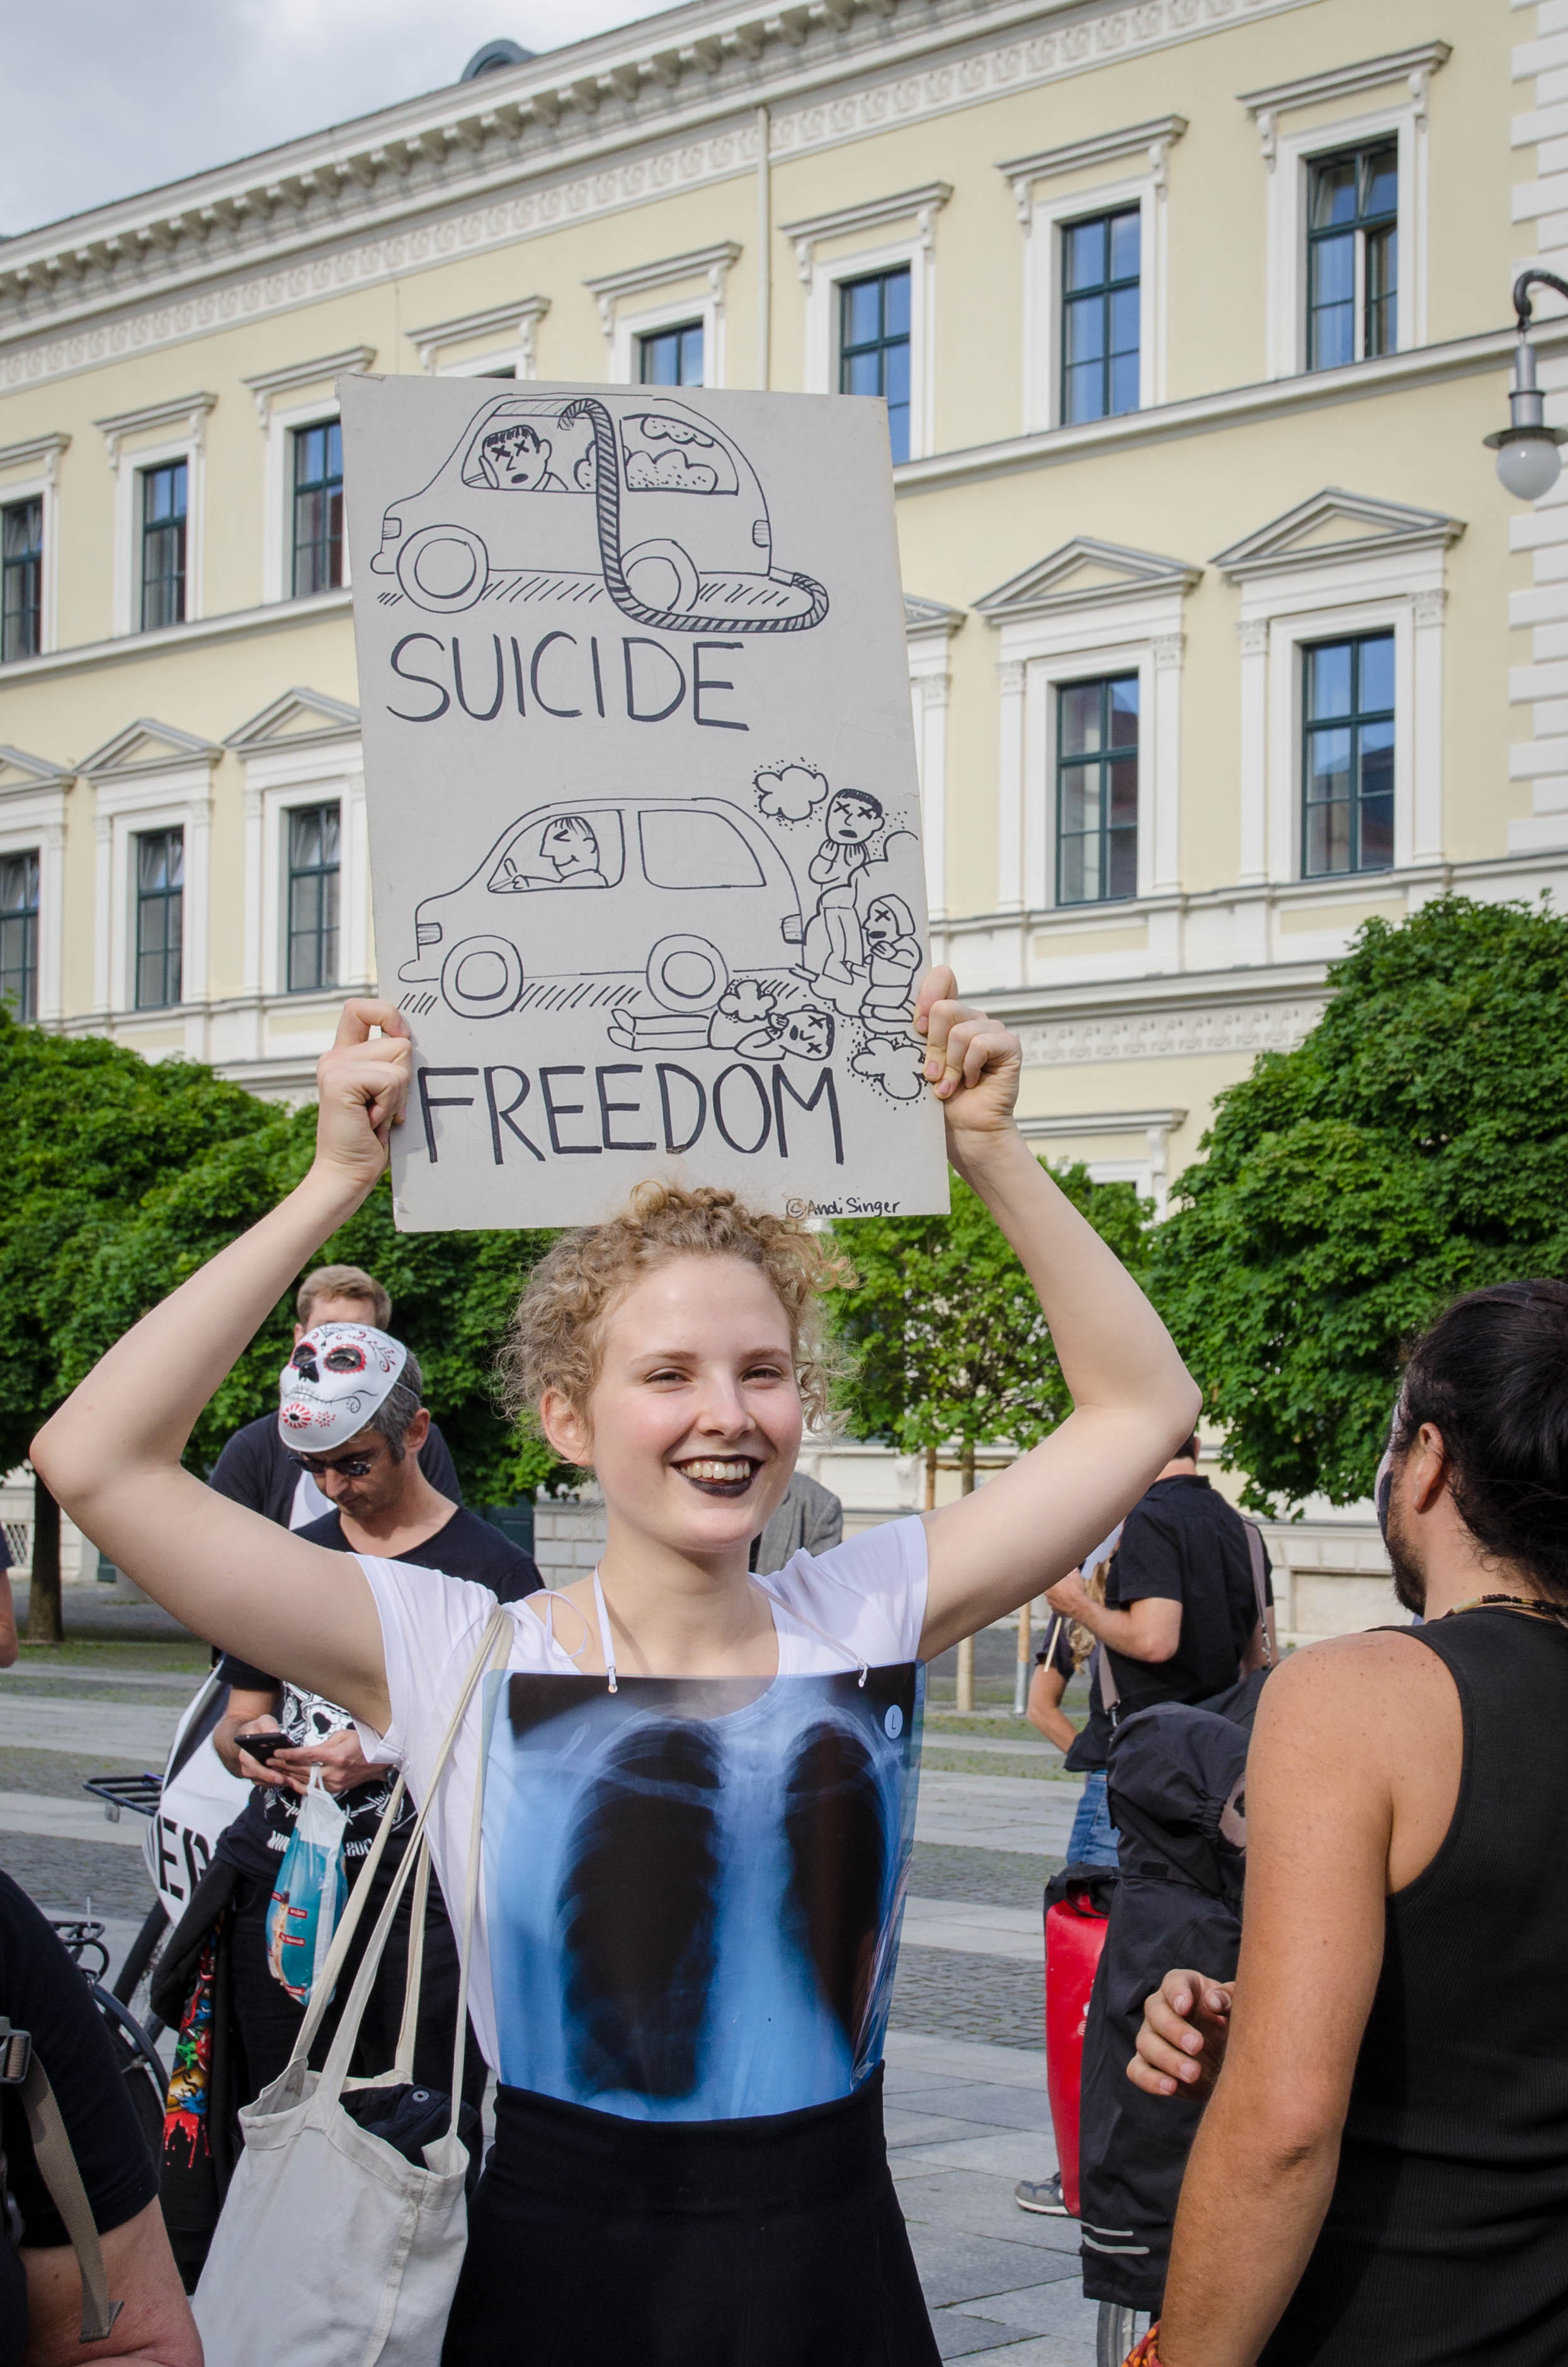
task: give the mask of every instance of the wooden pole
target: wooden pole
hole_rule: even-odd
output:
[[[1032,1648],[1031,1602],[1026,1601],[1019,1610],[1014,1701],[1015,1716],[1023,1716],[1027,1703]]]
[[[974,1638],[972,1635],[962,1638],[958,1646],[956,1706],[960,1713],[972,1713],[974,1706]],[[961,1450],[960,1463],[961,1493],[966,1495],[973,1490],[975,1484],[975,1455],[972,1443],[966,1443]]]

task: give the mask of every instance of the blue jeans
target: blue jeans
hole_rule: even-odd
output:
[[[1119,1863],[1118,1834],[1109,1818],[1107,1792],[1107,1775],[1103,1770],[1088,1772],[1075,1816],[1068,1844],[1067,1863],[1115,1865]]]

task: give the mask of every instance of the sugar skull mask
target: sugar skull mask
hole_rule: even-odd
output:
[[[287,1445],[314,1455],[337,1449],[362,1430],[396,1385],[406,1363],[407,1352],[401,1342],[376,1328],[345,1322],[326,1322],[312,1329],[300,1339],[280,1376],[279,1433]]]

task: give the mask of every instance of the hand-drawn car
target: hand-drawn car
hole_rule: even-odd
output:
[[[827,614],[828,594],[814,579],[773,569],[771,524],[761,485],[745,454],[712,423],[687,406],[641,389],[634,395],[606,398],[509,392],[484,405],[430,482],[386,509],[371,572],[394,576],[405,598],[436,613],[467,610],[487,594],[513,603],[578,604],[603,589],[619,612],[646,627],[708,633],[770,633],[810,629]]]
[[[647,996],[657,1010],[690,1017],[712,1012],[734,973],[756,976],[790,970],[804,933],[799,893],[785,860],[752,815],[722,798],[593,795],[540,805],[506,828],[469,878],[456,889],[423,899],[415,912],[416,953],[398,972],[406,984],[437,983],[448,1008],[466,1018],[500,1017],[526,1001],[541,1008],[636,1007]]]

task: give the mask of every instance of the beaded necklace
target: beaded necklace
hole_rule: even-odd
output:
[[[1453,1607],[1444,1617],[1452,1616],[1471,1609],[1485,1607],[1507,1607],[1568,1625],[1568,1607],[1551,1604],[1540,1598],[1530,1598],[1506,1593],[1491,1593],[1470,1599]]]

